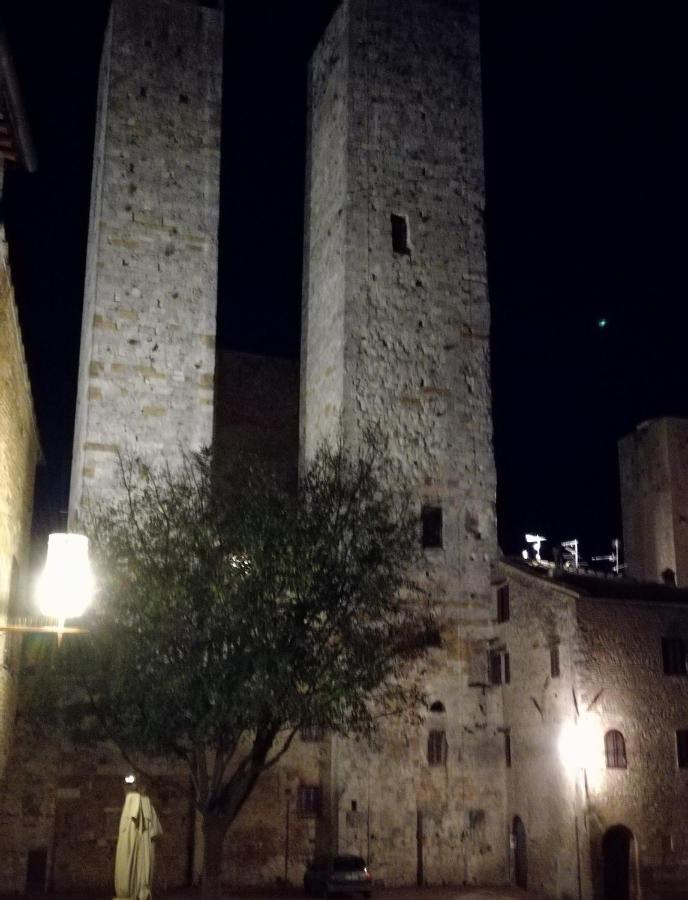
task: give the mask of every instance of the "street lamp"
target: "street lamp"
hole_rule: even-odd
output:
[[[85,629],[64,626],[65,620],[82,616],[91,601],[96,586],[88,555],[88,537],[72,533],[54,533],[49,535],[46,566],[36,582],[35,597],[40,612],[45,616],[57,620],[57,626],[37,626],[12,624],[0,625],[0,631],[32,633],[57,633],[59,643],[64,633],[85,633]]]

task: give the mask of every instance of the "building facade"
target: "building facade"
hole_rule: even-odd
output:
[[[664,900],[685,896],[688,891],[688,676],[686,665],[688,626],[688,592],[672,587],[590,575],[568,574],[547,565],[501,562],[497,568],[495,607],[498,635],[491,649],[492,658],[508,662],[490,666],[492,686],[502,692],[504,708],[504,764],[507,774],[507,824],[511,832],[511,878],[538,898],[637,898]]]
[[[2,217],[0,211],[0,625],[4,625],[22,611],[21,597],[26,583],[35,471],[40,454],[39,441],[31,391],[9,263],[9,257]],[[32,172],[35,167],[35,156],[17,80],[8,45],[0,25],[0,207],[1,211],[5,167],[20,166]],[[11,739],[11,727],[14,717],[17,684],[18,654],[17,638],[0,631],[0,778],[4,772]]]

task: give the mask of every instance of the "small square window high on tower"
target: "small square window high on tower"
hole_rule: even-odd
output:
[[[394,253],[403,254],[410,254],[411,250],[410,239],[410,234],[408,218],[402,215],[391,214],[392,240],[392,244]]]
[[[422,546],[425,548],[441,548],[443,545],[442,530],[442,508],[433,506],[423,506],[421,510],[422,532]]]

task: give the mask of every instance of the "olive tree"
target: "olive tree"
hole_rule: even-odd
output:
[[[416,518],[406,497],[386,487],[382,474],[386,459],[377,442],[368,439],[355,457],[323,445],[293,491],[285,490],[277,479],[250,465],[219,466],[208,452],[187,456],[179,468],[150,469],[129,460],[122,463],[122,501],[93,514],[90,530],[99,590],[87,637],[65,641],[57,657],[64,723],[78,737],[113,740],[126,754],[140,753],[177,758],[187,764],[204,833],[203,898],[219,898],[222,851],[227,833],[262,774],[286,752],[299,729],[318,726],[343,735],[371,737],[380,716],[409,713],[420,698],[408,668],[422,653],[429,623],[410,575],[418,541]]]

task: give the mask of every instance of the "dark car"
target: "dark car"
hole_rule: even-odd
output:
[[[304,889],[306,894],[311,896],[326,897],[336,894],[348,895],[361,893],[365,897],[371,897],[373,884],[371,876],[362,857],[350,855],[340,855],[316,858],[308,865],[304,877]]]

